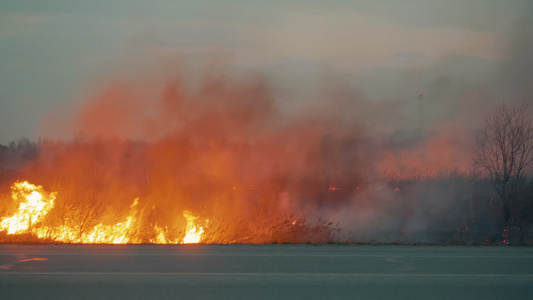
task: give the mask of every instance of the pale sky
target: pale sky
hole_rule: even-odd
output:
[[[500,61],[507,59],[509,46],[517,20],[532,11],[526,0],[435,0],[275,1],[173,1],[169,0],[143,1],[126,0],[84,1],[52,0],[48,1],[0,0],[0,145],[26,137],[36,140],[44,116],[61,107],[77,105],[96,80],[116,71],[126,61],[141,61],[159,57],[179,55],[193,70],[213,61],[222,61],[232,68],[262,72],[283,88],[301,90],[329,72],[360,89],[372,101],[408,97],[428,87],[432,80],[444,77],[473,82],[496,70]]]

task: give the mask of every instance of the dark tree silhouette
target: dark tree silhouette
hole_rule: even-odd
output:
[[[502,226],[503,242],[508,243],[507,236],[512,229],[520,231],[521,243],[523,238],[523,228],[520,209],[525,206],[520,201],[526,185],[527,176],[533,161],[533,124],[526,106],[513,106],[506,104],[500,104],[492,114],[487,117],[484,128],[480,130],[474,152],[474,163],[479,170],[490,178],[492,185],[501,203],[504,221]]]

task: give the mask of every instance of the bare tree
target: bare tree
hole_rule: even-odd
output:
[[[500,104],[493,113],[486,118],[485,126],[479,133],[474,151],[474,161],[479,170],[489,177],[502,206],[504,221],[502,232],[505,240],[511,229],[516,227],[522,232],[519,218],[521,205],[519,200],[525,186],[527,176],[533,161],[533,125],[526,106],[513,106],[505,104]]]

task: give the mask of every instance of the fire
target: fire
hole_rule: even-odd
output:
[[[83,188],[76,185],[65,187],[58,184],[58,191],[51,192],[40,186],[24,181],[12,183],[10,195],[13,201],[11,205],[0,208],[0,242],[46,242],[92,244],[167,244],[224,243],[320,242],[331,236],[330,223],[312,226],[306,223],[304,217],[295,219],[289,211],[280,216],[275,215],[280,209],[275,206],[265,206],[257,203],[249,207],[251,212],[246,219],[217,218],[216,213],[209,218],[187,208],[184,203],[168,201],[168,206],[160,205],[162,197],[156,198],[150,195],[137,197],[132,193],[128,194],[128,198],[132,196],[134,200],[128,204],[115,202],[113,197],[109,197],[90,194],[90,199],[80,197],[76,190]],[[229,193],[256,194],[256,189],[245,189],[235,192],[232,185],[227,187]],[[215,212],[223,211],[225,207],[217,207]]]
[[[196,224],[198,219],[198,217],[194,216],[190,211],[186,210],[183,212],[183,216],[187,219],[186,234],[185,238],[183,239],[183,243],[186,244],[191,244],[198,243],[201,241],[202,235],[204,231],[203,227]]]
[[[140,199],[136,198],[131,206],[130,214],[124,222],[120,222],[110,225],[100,223],[96,225],[88,232],[80,234],[78,229],[67,226],[62,226],[57,229],[53,237],[54,240],[77,243],[96,243],[119,244],[134,243],[135,239],[131,237],[132,235],[133,226],[137,223],[137,212],[136,208]]]
[[[26,232],[33,232],[37,231],[38,236],[41,237],[43,231],[36,229],[40,224],[48,212],[54,207],[55,193],[46,194],[43,190],[41,186],[31,184],[26,181],[21,182],[15,182],[12,187],[12,198],[16,201],[20,201],[17,213],[8,218],[4,218],[0,224],[0,229],[3,231],[7,231],[8,234],[16,234]]]
[[[84,229],[78,224],[74,226],[67,221],[61,225],[45,224],[44,220],[53,208],[57,193],[46,193],[42,187],[23,181],[12,184],[12,199],[19,202],[18,211],[11,216],[1,219],[0,230],[5,232],[9,235],[22,234],[33,234],[42,239],[47,239],[59,242],[91,244],[125,244],[130,243],[183,244],[200,243],[205,227],[198,224],[199,217],[193,215],[188,209],[182,212],[187,221],[184,238],[180,240],[179,235],[172,234],[168,227],[161,227],[156,224],[149,228],[141,228],[141,223],[144,210],[139,207],[139,198],[135,199],[131,205],[129,215],[118,222],[107,224],[100,222],[91,227]],[[143,234],[148,235],[148,238],[142,238]],[[210,220],[205,220],[205,224]]]

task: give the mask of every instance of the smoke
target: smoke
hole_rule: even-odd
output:
[[[365,113],[386,116],[391,107],[386,103],[373,103],[353,89],[334,88],[320,91],[328,100],[294,111],[287,111],[276,99],[277,90],[266,77],[255,74],[244,76],[217,75],[206,76],[193,86],[185,85],[181,75],[173,78],[124,80],[116,79],[92,97],[85,99],[70,125],[74,138],[67,140],[41,140],[39,157],[25,166],[20,176],[58,193],[55,222],[80,223],[88,215],[95,222],[115,222],[129,213],[133,199],[139,199],[144,227],[184,228],[183,210],[188,210],[209,221],[204,242],[238,242],[253,243],[276,242],[326,242],[341,239],[394,241],[405,231],[426,231],[428,216],[416,187],[407,188],[395,186],[393,180],[434,178],[454,171],[467,172],[467,155],[460,155],[462,137],[450,131],[435,129],[422,136],[420,132],[405,130],[379,135],[363,122]]]
[[[533,4],[529,1],[523,5],[522,15],[514,21],[513,26],[508,30],[507,35],[510,40],[506,48],[506,57],[501,63],[499,70],[499,75],[498,80],[501,84],[497,85],[504,94],[500,96],[505,98],[507,102],[530,103],[533,92],[531,85],[533,78],[533,59],[530,54],[533,49],[533,42],[530,37],[533,32],[533,22],[529,16],[533,10]]]
[[[506,58],[487,68],[488,74],[479,78],[465,78],[445,72],[430,77],[422,104],[416,97],[418,90],[413,91],[413,99],[371,99],[358,87],[331,79],[312,89],[313,99],[302,99],[306,93],[288,95],[266,75],[255,73],[209,70],[202,76],[156,70],[143,74],[120,74],[113,76],[82,103],[62,124],[56,121],[52,128],[60,128],[70,139],[44,139],[38,142],[39,152],[12,176],[42,185],[49,191],[58,192],[53,223],[71,222],[73,212],[93,218],[95,222],[115,222],[129,212],[132,202],[138,198],[144,224],[148,227],[184,228],[185,222],[182,211],[187,210],[209,222],[204,241],[225,243],[306,242],[350,241],[371,242],[447,242],[467,227],[472,217],[490,205],[490,195],[472,196],[479,191],[471,176],[471,142],[485,115],[497,102],[531,98],[531,64],[531,23],[527,17],[518,22]],[[442,70],[437,64],[422,73]],[[475,226],[487,228],[486,221]],[[293,104],[283,102],[292,97]]]

